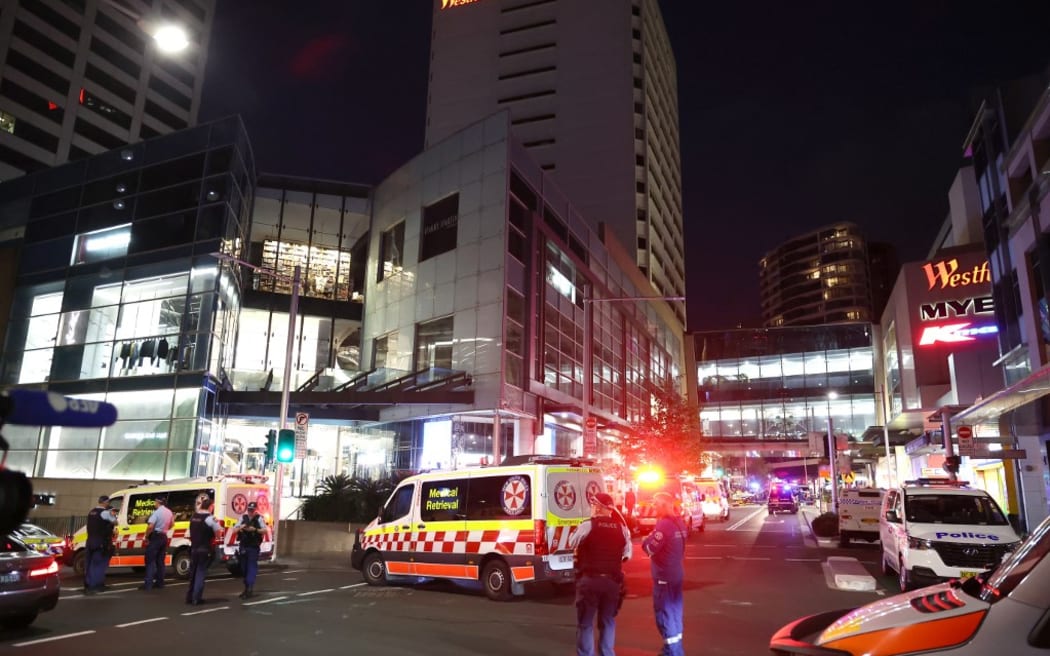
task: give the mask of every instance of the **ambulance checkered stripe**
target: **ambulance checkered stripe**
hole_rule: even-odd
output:
[[[145,549],[148,543],[145,531],[137,533],[129,533],[117,536],[115,540],[115,545],[118,550],[124,550]],[[189,540],[189,531],[188,527],[184,529],[176,529],[171,532],[169,536],[172,543]]]
[[[475,554],[498,553],[509,555],[530,555],[534,553],[533,530],[475,530],[473,531],[435,531],[391,533],[364,535],[362,542],[363,548],[374,548],[380,551],[399,552],[459,553]]]

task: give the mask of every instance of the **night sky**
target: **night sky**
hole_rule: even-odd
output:
[[[1006,2],[931,0],[865,4],[836,2],[711,2],[695,0],[661,0],[678,67],[690,330],[760,325],[757,260],[787,238],[844,219],[863,225],[869,239],[894,243],[903,263],[923,258],[948,211],[947,192],[961,160],[961,144],[974,118],[973,90],[1043,70],[1050,64],[1050,1]],[[248,126],[259,171],[373,184],[423,149],[431,0],[220,0],[213,32],[200,121],[240,113]]]

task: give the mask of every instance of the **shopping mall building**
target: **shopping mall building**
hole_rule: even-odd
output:
[[[456,132],[411,160],[374,187],[255,174],[249,140],[239,118],[221,120],[110,151],[0,185],[0,256],[11,268],[0,293],[0,311],[8,316],[0,382],[115,403],[120,419],[102,429],[5,426],[10,466],[31,474],[37,491],[56,494],[55,514],[82,512],[94,497],[126,482],[259,470],[266,432],[278,425],[285,378],[290,415],[308,414],[306,446],[285,473],[285,496],[310,495],[324,476],[340,473],[377,477],[400,471],[471,464],[525,452],[610,458],[618,435],[650,410],[652,386],[677,385],[685,393],[683,327],[605,227],[580,215],[511,136],[505,112]],[[297,266],[302,284],[292,294]]]

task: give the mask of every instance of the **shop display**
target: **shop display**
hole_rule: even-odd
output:
[[[303,295],[334,300],[349,300],[350,253],[338,250],[285,241],[265,240],[262,247],[262,268],[273,275],[272,282],[270,276],[263,276],[267,287],[271,284],[275,293],[290,294],[295,265],[302,266]]]

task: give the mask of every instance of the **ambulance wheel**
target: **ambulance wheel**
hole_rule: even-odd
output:
[[[86,574],[86,549],[82,549],[77,551],[73,558],[72,567],[75,574],[82,576]]]
[[[482,576],[482,581],[486,595],[492,600],[501,601],[506,601],[510,599],[512,595],[511,588],[512,581],[509,569],[504,561],[500,559],[492,559],[484,566]]]
[[[189,579],[191,560],[190,554],[188,549],[183,549],[175,553],[172,559],[172,568],[176,577],[180,579]]]
[[[901,592],[906,592],[914,588],[907,569],[902,560],[899,564],[898,577],[898,582]]]
[[[364,560],[362,567],[362,571],[365,581],[369,584],[375,586],[382,586],[386,584],[386,578],[385,565],[381,556],[374,552],[367,555]]]

